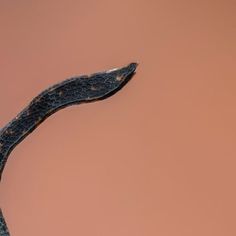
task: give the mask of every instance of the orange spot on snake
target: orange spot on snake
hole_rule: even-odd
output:
[[[121,76],[117,76],[116,79],[118,81],[120,81],[124,78]]]
[[[97,89],[95,86],[91,86],[91,90],[94,91],[98,90]]]

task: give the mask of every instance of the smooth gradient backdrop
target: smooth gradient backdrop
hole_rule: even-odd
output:
[[[57,236],[72,235],[95,236],[236,236],[236,188],[236,71],[235,67],[236,55],[236,0],[96,0],[51,0],[31,1],[0,0],[0,126],[4,126],[36,95],[48,86],[71,76],[90,73],[122,66],[133,61],[140,63],[135,77],[122,91],[109,99],[101,102],[68,108],[52,116],[16,148],[10,157],[4,172],[0,190],[0,204],[3,210],[12,236]]]

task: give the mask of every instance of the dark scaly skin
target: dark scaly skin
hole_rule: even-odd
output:
[[[122,68],[98,73],[87,76],[87,75],[77,77],[66,80],[51,87],[44,91],[32,100],[30,104],[10,122],[5,127],[0,130],[0,181],[3,170],[9,155],[16,146],[41,123],[48,117],[57,111],[71,105],[91,102],[104,99],[114,94],[124,86],[134,74],[138,63],[132,63],[127,66]],[[10,235],[1,211],[0,209],[0,236],[8,236]]]

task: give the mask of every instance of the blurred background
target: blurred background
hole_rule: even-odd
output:
[[[236,193],[235,186],[236,174],[235,170],[236,160],[236,72],[235,68],[236,54],[236,2],[232,0],[187,0],[117,0],[68,0],[14,1],[0,0],[0,127],[4,126],[42,90],[55,83],[75,75],[86,74],[123,66],[133,61],[139,62],[137,73],[130,83],[115,96],[101,102],[67,108],[51,117],[17,147],[11,155],[4,171],[0,189],[0,203],[12,236],[72,235],[95,236],[210,236],[236,236]]]

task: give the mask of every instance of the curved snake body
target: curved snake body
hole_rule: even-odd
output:
[[[114,94],[124,86],[134,74],[138,63],[130,63],[128,66],[113,70],[96,73],[89,76],[86,75],[68,79],[49,88],[44,91],[32,100],[30,104],[10,122],[5,127],[0,130],[0,181],[1,179],[2,173],[8,158],[12,150],[29,134],[41,123],[48,117],[57,111],[71,105],[91,102],[104,99]],[[0,209],[0,236],[8,236],[10,235],[1,211]]]

